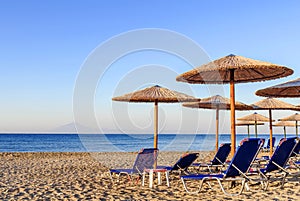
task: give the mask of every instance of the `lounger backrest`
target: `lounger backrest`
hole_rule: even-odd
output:
[[[142,174],[145,168],[146,169],[153,169],[153,167],[158,155],[158,149],[152,148],[148,148],[146,149],[141,149],[136,158],[135,162],[133,166],[133,173],[137,173]]]
[[[200,153],[189,153],[185,155],[180,158],[175,164],[172,168],[171,171],[174,170],[185,170],[198,158],[199,154]]]
[[[265,139],[253,138],[247,139],[247,138],[243,140],[242,140],[233,158],[232,159],[230,164],[225,172],[225,176],[223,177],[230,177],[239,176],[241,171],[242,173],[246,173],[249,169],[251,164],[255,159],[259,151],[263,144],[264,140]],[[238,169],[240,170],[238,172],[237,168]]]
[[[291,137],[293,138],[283,138],[281,139],[279,144],[276,148],[275,151],[272,156],[267,165],[265,170],[266,172],[270,172],[276,170],[280,169],[279,168],[277,165],[279,165],[280,167],[284,167],[286,164],[291,154],[297,143],[296,137]],[[277,164],[276,166],[275,163]]]
[[[276,139],[275,137],[272,137],[272,142],[273,146],[271,147],[274,147]],[[268,150],[270,147],[270,139],[268,139],[267,148]]]
[[[220,165],[224,164],[230,152],[231,148],[231,144],[229,143],[223,143],[225,144],[221,144],[213,160],[211,161],[212,165]]]

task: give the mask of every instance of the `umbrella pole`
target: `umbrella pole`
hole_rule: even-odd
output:
[[[154,113],[154,148],[158,149],[156,148],[158,148],[157,143],[158,145],[158,102],[159,101],[155,100]],[[155,170],[157,166],[157,160],[155,160],[154,165]]]
[[[231,157],[233,157],[235,153],[236,145],[236,136],[235,119],[235,96],[234,79],[234,69],[230,69],[230,99],[231,117]]]
[[[158,140],[158,102],[159,101],[155,100],[154,113],[154,148],[155,148],[159,147],[157,146]]]
[[[216,153],[218,151],[219,141],[218,143],[219,137],[219,108],[217,105],[216,114],[216,146],[215,144],[216,148],[215,146]]]
[[[250,125],[247,125],[248,137],[249,139],[250,137]]]
[[[257,130],[257,121],[255,121],[255,137],[257,138],[258,133]]]
[[[273,136],[272,123],[272,112],[270,108],[269,110],[269,120],[270,134],[270,158],[272,156],[273,150],[273,145],[274,147],[272,137]]]
[[[284,134],[284,138],[286,138],[286,128],[287,127],[283,126]]]
[[[298,137],[298,122],[296,120],[296,137]]]

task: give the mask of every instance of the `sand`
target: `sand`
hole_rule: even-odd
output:
[[[272,183],[268,190],[264,192],[260,191],[252,192],[244,191],[243,194],[235,197],[225,196],[219,189],[213,190],[204,187],[204,191],[194,195],[189,194],[184,191],[183,186],[177,174],[171,174],[170,178],[171,182],[171,187],[167,187],[164,182],[158,186],[156,181],[152,190],[148,187],[148,180],[143,188],[140,182],[128,182],[125,177],[118,183],[112,183],[108,174],[108,168],[129,167],[131,168],[137,153],[35,153],[0,153],[0,166],[1,170],[0,175],[0,200],[300,200],[300,178],[289,178],[289,182],[285,184],[284,189],[280,189],[277,182]],[[170,165],[175,163],[182,153],[178,152],[160,152],[158,162],[161,165]],[[212,158],[213,153],[209,152],[202,152],[198,161],[207,161]]]

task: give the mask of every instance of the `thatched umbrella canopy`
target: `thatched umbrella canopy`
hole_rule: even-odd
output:
[[[207,98],[201,98],[201,100],[197,102],[184,103],[183,106],[188,107],[194,108],[213,109],[230,110],[230,99],[219,95],[215,95]],[[235,104],[236,109],[239,110],[253,110],[253,107],[243,103],[236,101]]]
[[[250,126],[253,125],[255,126],[260,125],[264,125],[264,123],[256,122],[255,124],[255,121],[240,121],[236,123],[236,126],[247,126],[248,139],[250,136]],[[257,134],[257,129],[256,132]]]
[[[193,108],[213,109],[217,110],[216,111],[216,148],[215,146],[216,151],[218,150],[219,142],[219,110],[230,110],[230,99],[223,97],[219,95],[215,95],[215,96],[204,98],[197,102],[185,103],[184,102],[183,106]],[[236,110],[251,110],[254,108],[250,106],[240,102],[235,102]]]
[[[299,108],[291,104],[281,101],[277,99],[271,98],[266,98],[251,105],[255,108],[259,110],[268,110],[269,112],[269,116],[270,138],[270,144],[274,143],[272,141],[273,132],[272,127],[272,110],[299,110]],[[270,147],[270,154],[271,156],[273,152],[273,148],[271,145]]]
[[[253,112],[255,113],[242,117],[241,117],[236,120],[243,121],[247,121],[262,122],[269,122],[269,118],[265,116],[261,115],[256,112]]]
[[[269,97],[283,97],[281,98],[288,97],[300,97],[300,78],[282,84],[280,84],[270,87],[256,91],[256,95],[260,96]]]
[[[186,82],[194,84],[221,84],[230,83],[231,114],[231,156],[233,156],[235,152],[236,144],[235,115],[235,92],[234,87],[235,83],[242,83],[262,81],[270,80],[279,78],[287,76],[292,74],[293,70],[283,66],[274,64],[267,62],[255,60],[231,54],[231,55],[226,56],[182,74],[175,79],[178,81]]]
[[[255,113],[239,118],[236,120],[243,121],[253,121],[255,126],[255,137],[257,137],[257,126],[259,122],[268,122],[270,121],[269,118],[259,114],[255,112]]]
[[[275,123],[277,124],[273,124],[273,126],[278,127],[283,127],[284,133],[284,138],[286,138],[286,127],[294,127],[294,124],[292,122],[286,121],[282,121],[280,122]]]
[[[170,103],[187,102],[196,101],[200,100],[186,94],[170,90],[166,88],[164,88],[158,85],[157,85],[150,87],[137,91],[120,96],[112,98],[112,100],[116,101],[135,102],[154,102],[155,105],[154,110],[154,148],[157,148],[158,136],[158,102],[166,103]]]
[[[274,98],[265,98],[253,104],[250,105],[256,110],[263,110],[267,109],[282,110],[296,110],[296,111],[300,110],[300,108],[296,106],[285,102]]]
[[[279,121],[295,121],[296,135],[298,138],[298,121],[300,121],[300,115],[297,113],[296,113],[292,115],[284,118],[279,119]]]

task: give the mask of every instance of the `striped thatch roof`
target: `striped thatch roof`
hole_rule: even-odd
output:
[[[255,125],[255,121],[240,121],[235,124],[237,126],[242,126]],[[257,122],[256,125],[263,125],[265,124],[261,122]]]
[[[284,126],[287,127],[295,127],[295,123],[287,121],[279,121],[281,122],[277,122],[276,124],[273,124],[273,126],[280,127]]]
[[[274,64],[267,62],[255,60],[231,54],[231,55],[226,56],[182,74],[176,78],[177,81],[186,82],[194,84],[222,84],[230,82],[230,70],[234,70],[234,83],[241,83],[263,81],[275,79],[287,76],[293,74],[293,70],[283,66]]]
[[[259,96],[270,97],[300,97],[300,78],[281,84],[270,87],[256,91],[256,93],[255,94]]]
[[[254,121],[265,122],[269,122],[269,118],[259,114],[255,112],[255,113],[239,118],[236,120],[245,121]]]
[[[293,105],[279,100],[274,98],[267,98],[250,105],[252,106],[257,110],[264,110],[268,109],[277,110],[299,110],[299,108],[298,107]]]
[[[154,85],[156,86],[149,87],[132,93],[125,94],[125,95],[112,98],[112,100],[116,101],[137,102],[156,102],[154,101],[161,102],[166,102],[170,103],[174,102],[186,102],[197,101],[201,99],[197,99],[192,96],[186,95],[186,94],[170,90],[166,88],[164,88],[158,85]]]
[[[230,99],[223,97],[219,95],[215,95],[217,96],[207,97],[209,98],[204,98],[197,102],[187,103],[183,104],[183,106],[187,107],[196,108],[213,109],[230,110]],[[236,102],[235,105],[235,109],[238,110],[251,110],[254,108],[250,106],[240,102]]]
[[[284,118],[279,119],[279,121],[300,121],[300,115],[297,113],[296,113],[292,115]]]

